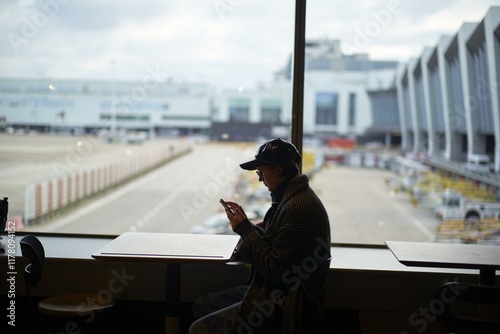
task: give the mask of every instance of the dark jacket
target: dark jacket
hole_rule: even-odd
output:
[[[259,228],[246,221],[239,224],[237,231],[241,237],[237,247],[237,252],[250,262],[252,275],[249,289],[242,302],[233,333],[271,333],[276,334],[311,333],[320,332],[314,317],[321,309],[321,290],[317,283],[321,276],[326,279],[328,267],[318,270],[319,265],[330,258],[330,229],[329,220],[324,206],[309,185],[308,176],[300,175],[289,182],[273,216],[264,221],[265,229],[263,235]]]

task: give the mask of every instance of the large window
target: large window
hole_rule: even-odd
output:
[[[323,125],[337,125],[338,119],[338,94],[334,92],[317,92],[316,95],[316,124]]]
[[[356,117],[356,93],[349,93],[349,107],[348,120],[348,124],[349,126],[353,126],[355,125]]]
[[[280,121],[281,112],[282,108],[281,106],[282,104],[281,100],[273,99],[264,99],[260,101],[261,115],[261,121],[264,122],[273,122]]]
[[[19,230],[61,233],[119,234],[128,231],[195,233],[230,233],[218,202],[220,197],[239,202],[257,222],[269,206],[270,195],[254,174],[242,171],[237,165],[253,157],[259,144],[266,139],[300,133],[297,139],[303,146],[303,172],[310,175],[311,185],[323,201],[331,219],[333,242],[381,244],[386,240],[453,241],[440,234],[442,223],[431,208],[439,201],[423,191],[440,180],[440,186],[457,181],[439,179],[424,166],[414,165],[402,158],[401,150],[413,150],[414,105],[418,105],[420,116],[424,117],[426,83],[422,82],[416,95],[411,71],[400,74],[410,58],[420,57],[423,45],[435,45],[442,34],[455,35],[463,22],[481,20],[488,8],[486,1],[453,5],[458,15],[448,16],[450,5],[425,0],[418,3],[376,1],[372,3],[320,0],[307,2],[304,91],[301,114],[293,115],[298,99],[293,80],[298,55],[294,55],[295,1],[225,1],[63,1],[3,1],[0,10],[4,15],[0,25],[4,38],[0,58],[0,196],[9,198],[9,218],[15,220]],[[462,39],[452,38],[451,50],[440,51],[443,80],[447,85],[448,110],[461,111],[462,79],[458,50]],[[391,146],[391,136],[402,136],[378,126],[388,119],[374,119],[369,92],[391,91],[398,100],[393,114],[402,115],[402,123],[389,128],[403,131],[404,145]],[[464,183],[456,186],[494,202],[494,190]],[[464,115],[450,125],[453,130],[466,131]],[[484,57],[475,63],[482,65],[480,73],[493,73]],[[290,127],[300,118],[304,133]]]
[[[229,117],[231,121],[249,122],[250,108],[250,99],[240,98],[238,99],[230,99],[229,102]]]

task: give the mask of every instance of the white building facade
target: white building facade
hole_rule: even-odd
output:
[[[213,90],[208,84],[181,84],[140,81],[136,82],[105,82],[38,79],[0,79],[0,115],[6,126],[16,129],[27,129],[48,132],[95,132],[102,130],[146,131],[160,134],[165,133],[185,134],[200,133],[205,134],[209,132],[213,110]]]
[[[401,122],[402,150],[417,153],[423,153],[430,157],[444,158],[448,161],[465,162],[470,155],[488,155],[494,163],[493,169],[496,173],[500,172],[500,17],[500,7],[492,7],[481,22],[464,24],[454,36],[442,36],[434,47],[424,49],[421,55],[403,66],[398,72],[395,85]]]
[[[341,53],[339,40],[317,40],[306,43],[306,60],[305,65],[303,130],[304,136],[314,137],[324,139],[338,137],[351,138],[359,141],[368,136],[373,123],[368,89],[389,86],[394,80],[397,62],[389,61],[372,61],[364,54],[347,56]],[[269,86],[254,90],[238,89],[222,91],[218,98],[219,104],[217,121],[222,122],[236,121],[260,124],[264,132],[270,132],[274,135],[283,132],[282,128],[291,125],[292,96],[291,59],[284,69],[275,74],[275,79]]]

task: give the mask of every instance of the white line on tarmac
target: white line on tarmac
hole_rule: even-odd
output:
[[[140,178],[125,186],[117,189],[108,195],[101,199],[92,201],[91,203],[81,208],[70,214],[66,217],[57,222],[55,222],[46,227],[41,228],[37,231],[46,232],[53,232],[59,229],[72,223],[90,212],[94,211],[99,208],[115,200],[136,188],[148,182],[155,178],[160,174],[165,173],[162,167],[160,169],[153,171],[145,176]],[[174,192],[179,192],[180,190],[184,190],[184,188],[179,188]],[[169,163],[168,167],[171,167]],[[171,163],[175,163],[175,161]]]
[[[393,201],[389,200],[387,202],[403,215],[408,218],[409,218],[410,221],[414,226],[416,228],[423,234],[427,237],[429,238],[428,242],[433,242],[435,239],[435,235],[430,230],[425,227],[425,225],[410,212],[404,208]],[[377,191],[382,192],[382,189],[378,188],[379,187],[374,187]],[[384,198],[388,198],[385,195]]]

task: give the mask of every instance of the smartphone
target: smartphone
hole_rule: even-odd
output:
[[[227,210],[229,210],[233,215],[234,213],[234,212],[225,202],[222,198],[219,201],[223,207]]]

